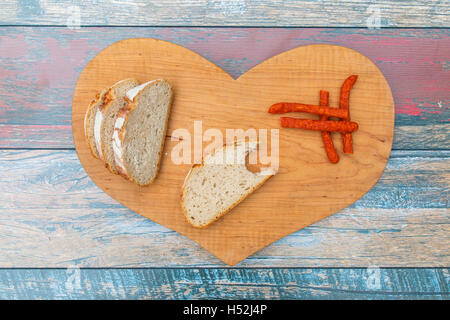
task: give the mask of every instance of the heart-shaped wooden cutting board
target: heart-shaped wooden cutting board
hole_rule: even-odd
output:
[[[283,237],[333,214],[350,205],[364,195],[379,179],[388,160],[393,140],[394,116],[394,103],[388,83],[378,68],[365,56],[348,48],[330,45],[312,45],[296,48],[273,57],[258,65],[235,80],[222,69],[199,55],[181,46],[155,39],[129,39],[115,43],[102,51],[83,69],[74,92],[72,115],[73,135],[78,156],[86,172],[100,188],[122,204],[144,216],[193,240],[228,264],[233,265],[266,246]],[[186,222],[180,206],[180,192],[185,177],[191,166],[187,164],[175,164],[171,157],[172,149],[181,142],[172,140],[170,136],[176,129],[185,128],[193,134],[194,122],[201,120],[203,133],[210,128],[217,128],[225,135],[227,129],[270,129],[279,129],[279,172],[232,211],[206,229],[196,229]],[[153,184],[147,187],[139,187],[117,175],[111,174],[100,161],[92,157],[85,141],[83,119],[88,105],[96,93],[122,79],[135,76],[141,82],[164,77],[174,86],[174,100],[159,175]],[[319,132],[280,128],[280,116],[266,113],[271,104],[285,101],[318,104],[319,89],[330,91],[330,106],[337,108],[340,88],[345,79],[354,73],[359,76],[350,96],[351,119],[359,124],[359,130],[353,134],[354,155],[342,154],[341,134],[333,134],[333,140],[341,158],[339,164],[331,164],[327,159]],[[288,116],[316,118],[305,114],[291,114]]]

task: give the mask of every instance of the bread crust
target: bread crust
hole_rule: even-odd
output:
[[[104,120],[105,114],[108,109],[112,103],[114,98],[113,95],[113,87],[111,87],[107,92],[105,95],[103,103],[101,107],[99,107],[99,111],[103,114],[103,119],[100,130],[100,144],[102,151],[103,157],[103,161],[106,168],[112,173],[117,174],[118,172],[112,168],[113,167],[109,165],[105,159],[105,149],[103,141],[102,132],[103,132]]]
[[[159,153],[158,161],[155,175],[151,181],[147,184],[143,185],[138,183],[134,178],[129,175],[127,169],[126,164],[127,163],[123,162],[123,167],[125,168],[125,172],[120,165],[118,166],[116,161],[116,166],[119,174],[130,181],[140,186],[144,187],[149,185],[154,182],[158,174],[160,167],[162,156],[163,151],[165,143],[167,130],[168,128],[168,123],[171,111],[171,107],[173,102],[174,97],[173,90],[172,86],[169,87],[171,91],[169,104],[165,122],[164,126],[163,137]],[[125,106],[119,110],[118,117],[124,118],[121,128],[118,130],[118,134],[120,142],[120,146],[123,156],[123,140],[125,136],[126,130],[126,124],[131,113],[136,107],[136,98],[139,94],[138,92],[131,102],[128,98],[124,98],[130,102]],[[164,81],[170,84],[169,82],[163,79],[158,79],[148,85],[155,85],[160,82]]]
[[[188,223],[194,227],[200,229],[205,229],[213,223],[229,212],[243,201],[256,190],[262,186],[270,177],[274,176],[274,174],[266,175],[268,176],[257,185],[250,190],[225,210],[221,212],[212,219],[208,224],[199,226],[200,225],[194,225],[188,218],[188,214],[185,208],[184,203],[184,199],[186,182],[193,173],[197,167],[203,167],[205,164],[205,159],[207,156],[214,155],[217,151],[226,147],[228,145],[225,145],[217,149],[212,153],[202,158],[202,164],[194,164],[191,168],[186,176],[182,187],[180,201],[181,207],[185,218]],[[232,145],[236,145],[239,141],[235,141]]]
[[[135,107],[132,102],[129,102],[128,104],[119,110],[117,119],[122,118],[124,119],[120,128],[114,128],[114,131],[118,133],[118,137],[120,144],[118,147],[121,149],[123,156],[123,151],[122,144],[125,131],[124,127],[125,121],[128,117],[129,112],[133,109],[135,108]],[[126,170],[126,168],[123,168],[123,157],[122,160],[122,165],[118,164],[118,162],[116,158],[118,156],[114,150],[114,154],[116,163],[116,167],[120,175],[128,180],[132,181]],[[114,135],[113,138],[114,140]]]
[[[131,80],[138,81],[132,78],[128,78],[120,81],[116,83],[111,87],[108,90],[105,94],[104,97],[102,105],[99,108],[99,110],[102,114],[104,120],[105,115],[108,109],[112,104],[117,97],[116,98],[115,92],[114,90],[119,83],[126,81],[133,81]],[[111,164],[106,161],[105,152],[105,145],[103,142],[102,132],[104,131],[104,125],[105,121],[103,120],[102,124],[101,125],[100,134],[100,138],[101,151],[103,155],[103,159],[105,167],[112,173],[117,174],[119,174],[118,170],[111,165]]]
[[[89,138],[89,132],[88,132],[90,128],[87,125],[87,121],[92,115],[94,105],[98,103],[101,98],[103,100],[104,96],[108,89],[101,90],[103,91],[97,93],[95,97],[91,102],[88,107],[86,112],[84,121],[85,137],[87,144],[91,153],[95,158],[100,159],[99,153],[98,152],[96,146],[91,144],[91,142]],[[101,106],[100,104],[99,109]]]

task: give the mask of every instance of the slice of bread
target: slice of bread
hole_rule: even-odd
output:
[[[139,85],[138,81],[134,79],[125,79],[114,84],[106,93],[103,100],[103,104],[98,109],[94,122],[94,135],[100,158],[104,160],[106,166],[112,173],[118,173],[115,163],[112,142],[112,138],[114,130],[114,126],[119,110],[127,104],[125,97],[127,91]]]
[[[104,90],[97,94],[94,100],[89,105],[85,115],[84,124],[86,140],[90,150],[92,154],[95,158],[100,158],[99,153],[96,146],[94,134],[94,129],[95,117],[99,107],[102,105],[104,96],[108,89],[104,89]]]
[[[173,97],[173,93],[171,85],[166,81],[162,79],[158,79],[143,84],[127,92],[127,99],[131,100],[128,105],[121,109],[114,125],[113,146],[116,167],[121,175],[141,186],[146,186],[153,182],[156,177],[158,172],[166,135],[168,120]]]
[[[257,173],[248,170],[246,163],[249,154],[257,150],[258,143],[255,141],[238,141],[233,144],[225,146],[211,154],[205,157],[201,165],[194,165],[191,169],[186,178],[182,189],[181,202],[182,209],[188,222],[195,227],[202,228],[206,227],[224,215],[241,202],[273,175],[273,171],[261,171]]]

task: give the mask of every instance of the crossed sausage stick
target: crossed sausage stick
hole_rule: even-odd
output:
[[[341,110],[345,110],[349,111],[349,102],[350,92],[358,77],[357,75],[352,75],[345,80],[341,88],[340,93],[340,98],[339,107]],[[343,145],[343,149],[344,153],[348,153],[352,154],[353,152],[352,136],[351,133],[342,133]],[[348,111],[348,116],[346,119],[348,122],[350,119],[350,115]]]
[[[325,149],[327,154],[328,159],[333,163],[337,163],[339,160],[339,156],[336,151],[331,135],[332,134],[328,131],[322,131],[321,133],[324,146]],[[328,106],[329,104],[329,92],[327,91],[320,90],[319,104],[322,106]],[[320,118],[321,121],[325,121],[328,120],[328,116],[324,115],[321,115]]]
[[[319,106],[296,103],[290,103],[284,102],[275,104],[270,107],[268,112],[275,114],[293,112],[305,112],[320,115],[320,120],[300,119],[288,117],[280,117],[282,127],[307,129],[308,130],[316,130],[321,131],[323,143],[330,162],[335,163],[339,162],[339,157],[334,147],[330,132],[341,132],[343,141],[343,149],[344,153],[353,153],[352,138],[351,132],[358,130],[358,124],[350,121],[349,102],[350,92],[357,79],[357,75],[352,75],[346,79],[341,87],[340,94],[339,105],[338,109],[329,107],[329,92],[321,90],[320,93]],[[342,121],[332,121],[328,120],[328,116],[340,118]]]

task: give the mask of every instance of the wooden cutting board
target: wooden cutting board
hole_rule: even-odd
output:
[[[362,197],[379,179],[388,160],[393,140],[394,118],[394,103],[388,83],[378,68],[365,56],[348,48],[330,45],[312,45],[296,48],[275,56],[256,66],[235,80],[219,67],[197,54],[181,46],[155,39],[129,39],[117,42],[100,52],[82,71],[74,92],[72,115],[73,134],[77,154],[86,172],[101,189],[122,204],[144,216],[193,240],[228,264],[233,265],[266,246],[289,234],[340,211]],[[193,134],[194,121],[202,120],[203,133],[210,128],[220,129],[225,137],[226,129],[270,129],[279,129],[279,172],[232,211],[206,229],[196,229],[186,222],[180,207],[180,191],[185,177],[191,166],[187,164],[175,164],[171,157],[172,149],[180,143],[169,138],[176,129],[184,128]],[[139,187],[119,176],[110,173],[100,161],[92,157],[85,142],[83,120],[88,105],[96,93],[122,79],[135,76],[141,82],[163,77],[173,85],[175,97],[170,118],[160,172],[154,183],[147,187]],[[331,164],[327,159],[319,132],[280,128],[279,115],[268,114],[267,110],[273,103],[285,101],[318,104],[319,89],[330,91],[330,106],[337,107],[340,87],[345,79],[353,73],[359,76],[350,96],[351,119],[359,123],[359,130],[353,134],[354,155],[342,154],[341,134],[333,134],[333,140],[341,158],[339,164]],[[289,114],[301,118],[319,118],[303,114]]]

